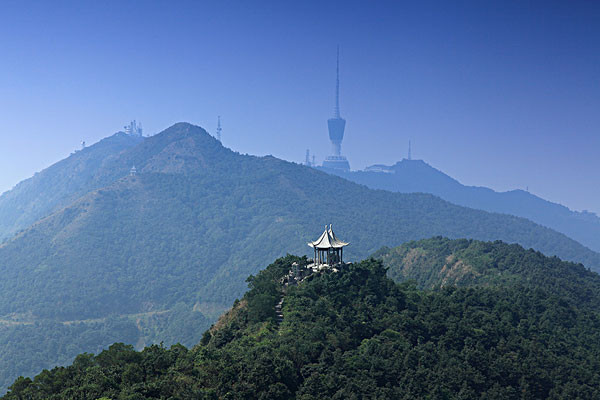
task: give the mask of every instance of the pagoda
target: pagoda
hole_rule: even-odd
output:
[[[325,230],[317,240],[307,244],[314,249],[314,265],[324,265],[331,266],[343,263],[343,248],[349,244],[349,243],[339,240],[334,233],[332,229],[332,225],[329,225],[329,227],[325,226]]]

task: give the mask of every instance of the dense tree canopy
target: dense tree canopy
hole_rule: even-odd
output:
[[[552,285],[522,285],[518,283],[464,287],[451,286],[434,290],[420,290],[412,283],[397,284],[390,280],[382,263],[373,259],[346,266],[339,272],[326,272],[310,276],[296,286],[285,287],[280,281],[294,263],[305,264],[307,259],[290,256],[278,260],[249,280],[250,290],[204,336],[199,344],[190,351],[179,345],[169,348],[153,345],[138,353],[129,346],[117,344],[95,356],[88,354],[79,355],[71,366],[45,371],[33,379],[19,377],[5,399],[95,399],[104,396],[111,399],[226,398],[290,399],[351,398],[396,399],[431,398],[463,399],[482,398],[509,399],[578,398],[597,398],[600,394],[600,318],[596,310],[581,308],[571,298],[552,291]],[[273,308],[283,295],[284,320],[279,324]]]
[[[582,265],[563,261],[556,257],[548,257],[531,249],[527,250],[517,244],[507,244],[499,241],[489,242],[463,239],[453,240],[441,237],[409,242],[392,249],[384,248],[378,251],[374,256],[381,259],[389,270],[388,275],[397,282],[413,281],[421,288],[433,288],[449,286],[469,287],[478,286],[511,286],[516,285],[539,288],[567,299],[578,306],[600,311],[600,275],[587,269]]]

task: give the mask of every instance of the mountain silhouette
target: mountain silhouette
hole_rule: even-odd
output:
[[[328,169],[322,170],[375,189],[380,189],[404,193],[431,193],[455,204],[486,211],[509,214],[525,218],[562,233],[572,238],[595,251],[600,251],[600,218],[594,213],[573,211],[562,205],[545,200],[533,194],[523,190],[515,190],[504,192],[498,192],[485,187],[467,186],[421,160],[412,160],[404,159],[391,166],[381,165],[370,166],[371,170],[346,172]]]

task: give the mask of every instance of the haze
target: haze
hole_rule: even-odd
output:
[[[43,3],[5,2],[0,20],[0,193],[77,149],[81,140],[92,143],[119,130],[133,118],[143,122],[145,133],[155,133],[178,121],[189,121],[214,132],[218,114],[222,117],[224,145],[242,153],[269,154],[300,163],[308,147],[320,163],[330,150],[326,121],[333,113],[336,45],[340,45],[341,115],[348,121],[342,150],[355,170],[376,163],[392,164],[406,156],[408,140],[413,143],[413,158],[421,158],[465,184],[487,186],[500,191],[522,188],[577,210],[600,212],[599,141],[600,108],[599,65],[600,4],[593,2],[514,2],[493,5],[481,2],[368,3],[344,1],[335,3],[249,2],[106,2],[98,3],[62,2]]]

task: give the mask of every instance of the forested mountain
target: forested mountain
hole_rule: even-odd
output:
[[[395,248],[384,248],[375,253],[374,257],[381,259],[388,270],[388,275],[397,282],[414,281],[419,288],[432,289],[451,286],[464,287],[518,286],[541,287],[561,297],[578,306],[600,311],[600,275],[587,269],[582,265],[563,261],[556,257],[547,257],[540,253],[531,249],[527,250],[516,244],[507,244],[499,241],[489,242],[463,239],[453,240],[441,237],[408,242]]]
[[[36,221],[69,204],[91,190],[105,186],[112,183],[117,179],[123,176],[124,172],[114,167],[111,162],[120,155],[123,151],[136,145],[143,141],[142,137],[128,135],[120,132],[93,145],[75,152],[65,159],[36,174],[32,177],[21,182],[12,189],[0,195],[0,242],[12,236],[17,232],[28,227]]]
[[[515,242],[596,268],[600,267],[600,255],[559,233],[521,218],[459,207],[428,194],[404,194],[373,190],[317,170],[269,157],[243,156],[227,149],[200,128],[182,122],[115,155],[95,169],[94,176],[115,176],[115,182],[90,192],[31,226],[0,246],[0,379],[5,385],[19,375],[30,375],[86,351],[93,351],[119,339],[139,346],[155,342],[194,344],[204,329],[245,290],[244,278],[277,257],[290,253],[307,254],[306,241],[316,239],[325,223],[333,223],[341,238],[352,243],[345,255],[350,259],[364,258],[384,245],[393,246],[407,241],[440,235]],[[130,177],[129,170],[135,164],[139,174]]]
[[[570,275],[592,274],[576,264],[563,264],[555,269],[555,277],[539,282],[505,282],[467,287],[448,286],[437,290],[421,290],[410,284],[397,284],[387,277],[381,261],[371,260],[344,266],[339,272],[327,271],[307,276],[297,285],[284,286],[282,279],[291,271],[301,270],[307,259],[288,255],[249,279],[250,290],[202,338],[199,344],[190,350],[180,345],[167,348],[154,345],[138,353],[131,346],[116,344],[96,356],[89,354],[79,355],[71,366],[45,371],[33,379],[20,377],[12,386],[5,399],[296,399],[338,399],[361,398],[386,399],[562,399],[569,398],[592,399],[600,397],[600,314],[583,300],[555,290]],[[482,247],[469,246],[473,257],[493,258],[497,254]],[[525,262],[523,249],[511,246],[497,251],[507,257],[510,252]],[[596,279],[591,283],[583,279],[576,287],[583,292],[597,291]],[[283,302],[281,321],[274,310],[281,298]],[[534,256],[532,268],[544,268]],[[523,271],[528,270],[529,264],[520,264]],[[557,262],[535,255],[552,264]],[[502,245],[488,245],[494,249]]]
[[[562,205],[548,201],[523,190],[515,190],[504,192],[498,192],[484,187],[466,186],[421,160],[409,160],[405,159],[391,166],[380,165],[376,166],[379,170],[388,172],[370,172],[364,171],[342,172],[331,170],[324,170],[355,182],[360,183],[372,188],[404,193],[431,193],[455,204],[482,210],[509,214],[526,218],[537,223],[562,233],[572,238],[595,251],[600,251],[600,217],[590,212],[579,212],[573,211]]]

